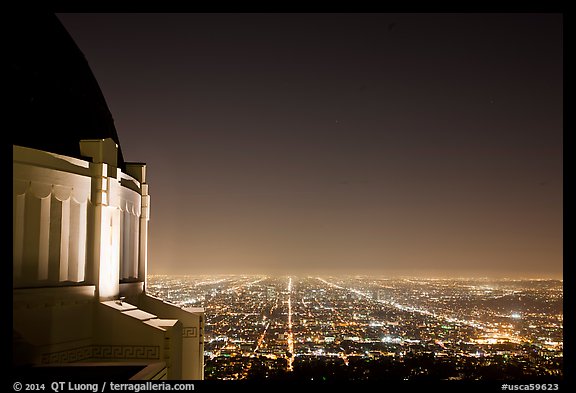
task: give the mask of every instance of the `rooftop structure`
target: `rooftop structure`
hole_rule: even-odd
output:
[[[14,108],[10,115],[18,117],[13,135],[13,363],[17,372],[41,374],[56,366],[86,374],[110,373],[112,368],[123,369],[118,374],[140,379],[203,379],[203,309],[185,309],[165,302],[146,293],[148,229],[150,201],[145,164],[125,162],[111,115],[97,83],[80,51],[54,15],[33,14],[19,17],[22,35],[11,45],[10,64],[13,75],[8,91]]]

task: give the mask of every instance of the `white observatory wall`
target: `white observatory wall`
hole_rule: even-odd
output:
[[[94,164],[86,161],[33,149],[14,146],[13,177],[13,288],[49,287],[65,285],[97,284],[100,296],[108,298],[118,296],[120,281],[142,281],[139,264],[141,249],[141,207],[140,182],[117,169],[116,176],[109,176],[107,164]]]
[[[86,281],[88,212],[91,181],[88,170],[88,163],[77,160],[64,160],[34,149],[20,148],[14,151],[13,178],[13,282],[14,288],[23,287],[52,286],[62,283],[82,283]]]
[[[19,146],[13,146],[13,325],[21,363],[25,364],[58,363],[91,359],[95,343],[95,330],[103,328],[93,312],[99,300],[118,298],[121,280],[127,281],[133,290],[142,290],[141,268],[139,262],[145,245],[141,245],[141,185],[138,180],[105,163],[92,162]],[[95,141],[95,145],[106,144],[106,141]]]

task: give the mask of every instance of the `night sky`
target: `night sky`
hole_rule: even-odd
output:
[[[85,55],[112,112],[126,161],[147,162],[151,197],[149,272],[192,274],[215,273],[348,274],[562,278],[562,210],[563,46],[561,14],[57,14]]]

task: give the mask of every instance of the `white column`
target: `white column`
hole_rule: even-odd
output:
[[[91,199],[94,210],[94,252],[93,256],[98,297],[102,300],[109,300],[117,297],[119,293],[119,243],[120,233],[119,226],[120,222],[119,209],[115,206],[110,206],[111,194],[111,182],[116,182],[117,170],[116,165],[117,161],[117,145],[111,138],[106,139],[88,140],[80,141],[81,154],[91,157],[93,161],[90,165],[92,180]]]
[[[24,203],[24,218],[23,241],[22,262],[22,274],[23,284],[48,280],[49,245],[50,227],[50,203],[51,185],[42,183],[31,183],[30,188],[26,191]]]
[[[143,283],[144,291],[146,291],[147,283],[148,231],[148,223],[150,215],[150,199],[148,187],[146,180],[146,164],[142,163],[126,163],[126,169],[128,174],[140,182],[140,189],[141,199],[139,217],[134,216],[134,224],[138,229],[134,235],[136,240],[135,249],[137,252],[137,266],[134,267],[135,276]]]
[[[137,278],[139,277],[139,225],[139,220],[137,216],[132,211],[129,217],[130,217],[130,224],[132,231],[130,238],[130,243],[132,259],[131,269],[130,273],[130,277]]]
[[[24,236],[25,220],[25,191],[21,194],[17,192],[16,187],[14,185],[13,204],[13,280],[18,281],[22,278],[23,271]]]
[[[69,261],[66,273],[70,281],[81,282],[85,280],[86,258],[86,237],[87,215],[87,202],[85,201],[81,203],[72,200],[70,204],[69,221],[70,234],[69,235]]]
[[[109,197],[108,193],[109,187],[109,178],[103,175],[107,172],[107,164],[101,163],[94,166],[100,166],[98,170],[101,174],[94,183],[96,188],[95,214],[95,233],[98,238],[95,241],[95,260],[98,265],[98,290],[100,299],[112,299],[118,296],[119,290],[119,210],[108,205]]]
[[[48,280],[49,264],[49,254],[50,232],[50,215],[51,199],[49,195],[40,199],[40,220],[38,254],[38,280],[43,281]]]
[[[126,221],[127,213],[124,206],[124,210],[121,209],[120,216],[121,233],[120,254],[120,279],[122,280],[127,278],[127,256],[126,243],[127,239],[126,226]],[[125,205],[125,201],[121,203]]]
[[[76,217],[78,217],[78,261],[77,265],[78,267],[78,272],[77,281],[80,282],[85,280],[86,268],[87,225],[87,200],[80,203],[74,204],[74,208],[79,210]]]
[[[49,280],[55,282],[64,281],[68,281],[68,266],[69,260],[68,255],[68,251],[70,229],[69,225],[70,215],[70,197],[61,200],[52,192],[50,213],[51,217],[50,222],[49,268]]]
[[[140,229],[139,244],[140,248],[139,253],[139,267],[138,276],[140,280],[144,282],[144,291],[146,291],[147,285],[147,276],[148,236],[148,225],[150,213],[150,196],[148,193],[148,184],[143,183],[141,186],[142,194],[140,224]]]

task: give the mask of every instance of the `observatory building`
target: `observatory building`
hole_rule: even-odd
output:
[[[50,14],[18,15],[16,38],[10,45],[8,58],[11,76],[8,90],[13,128],[13,365],[15,370],[26,375],[38,374],[124,378],[129,379],[203,379],[203,343],[204,309],[187,309],[168,303],[146,292],[148,229],[150,214],[150,198],[145,164],[125,162],[113,120],[101,91],[83,55],[56,17]]]

